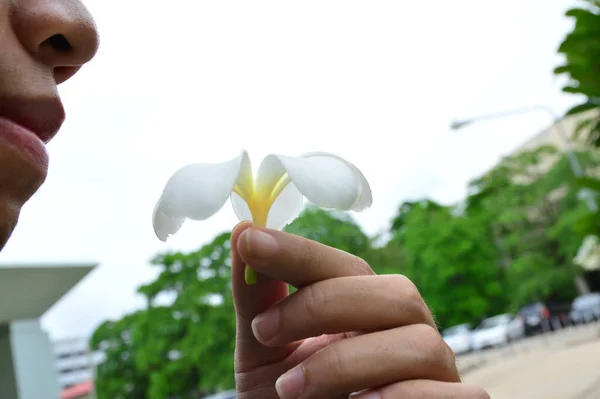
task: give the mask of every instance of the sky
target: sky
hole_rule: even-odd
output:
[[[95,17],[102,37],[98,56],[60,89],[69,118],[58,136],[50,143],[51,169],[45,185],[24,208],[17,229],[0,256],[0,263],[99,263],[98,267],[45,314],[41,321],[53,339],[89,335],[102,320],[119,317],[144,305],[134,290],[158,275],[147,261],[164,250],[194,250],[238,222],[229,204],[207,222],[190,222],[165,244],[156,239],[151,224],[152,210],[168,178],[178,168],[190,162],[222,162],[247,149],[255,166],[269,153],[295,155],[309,151],[329,151],[348,159],[363,171],[372,186],[374,204],[369,210],[354,216],[369,235],[385,229],[402,201],[426,197],[450,204],[465,197],[467,182],[482,173],[552,121],[548,114],[534,113],[474,125],[456,133],[448,128],[451,120],[543,103],[562,113],[578,99],[560,93],[561,82],[551,70],[562,61],[555,50],[572,23],[563,14],[575,0],[509,0],[494,3],[471,0],[398,1],[308,0],[302,2],[222,0],[218,1],[88,0],[86,4]]]

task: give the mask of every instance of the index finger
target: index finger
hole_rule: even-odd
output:
[[[348,253],[299,236],[275,230],[250,228],[243,231],[238,240],[238,251],[241,257],[248,265],[259,273],[276,280],[283,281],[298,288],[320,281],[340,277],[366,275],[371,275],[375,274],[369,265],[363,259]]]

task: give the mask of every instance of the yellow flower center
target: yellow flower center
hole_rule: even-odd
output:
[[[285,187],[289,184],[290,180],[288,175],[284,174],[269,191],[264,190],[256,191],[253,184],[237,185],[234,187],[233,191],[241,197],[246,203],[249,209],[253,219],[253,225],[257,227],[266,227],[268,215],[272,206]],[[248,188],[251,188],[251,192]]]
[[[255,227],[266,227],[268,215],[275,201],[291,180],[287,174],[284,174],[276,183],[272,188],[264,188],[260,191],[256,190],[253,181],[247,181],[242,184],[236,184],[233,191],[241,197],[246,203],[252,216],[252,222]],[[255,284],[257,280],[257,273],[246,265],[245,272],[245,279],[247,284]]]

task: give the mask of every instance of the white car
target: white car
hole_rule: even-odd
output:
[[[208,396],[203,398],[204,399],[237,399],[237,394],[235,390],[231,390],[229,391],[223,392]]]
[[[522,318],[511,314],[502,314],[483,320],[481,323],[472,333],[472,344],[474,350],[480,350],[485,348],[505,345],[514,340],[519,339],[525,336],[525,326]]]
[[[470,324],[466,323],[466,324],[457,325],[446,329],[442,331],[442,336],[445,341],[450,347],[456,355],[469,352],[472,350],[471,334],[472,334],[471,328]]]

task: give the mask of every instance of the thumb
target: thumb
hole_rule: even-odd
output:
[[[252,226],[250,222],[242,222],[235,227],[231,235],[232,281],[233,296],[236,312],[236,335],[235,368],[236,374],[243,374],[263,365],[270,364],[284,359],[293,351],[293,347],[278,347],[274,348],[266,347],[256,340],[251,327],[253,319],[289,294],[289,289],[286,283],[272,279],[264,275],[258,275],[256,284],[248,285],[245,281],[245,264],[239,254],[238,247],[238,242],[243,232]]]

